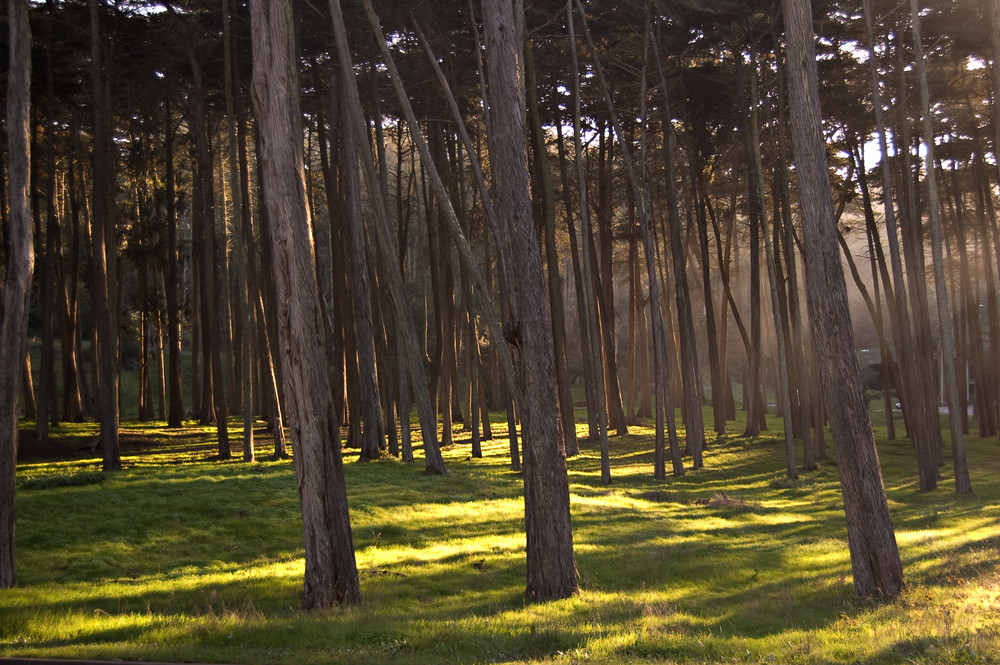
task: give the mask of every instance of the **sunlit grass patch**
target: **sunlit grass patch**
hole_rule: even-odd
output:
[[[444,452],[450,476],[426,476],[418,448],[418,463],[353,464],[357,451],[344,451],[354,541],[364,600],[359,606],[306,614],[298,609],[303,567],[300,518],[291,460],[221,463],[214,459],[214,428],[167,430],[161,424],[125,426],[142,445],[127,452],[125,471],[103,475],[95,458],[27,459],[18,467],[18,588],[0,592],[0,654],[244,663],[719,663],[752,662],[807,663],[1000,663],[1000,488],[995,441],[969,440],[975,497],[954,497],[945,473],[938,491],[918,494],[913,483],[915,464],[905,445],[883,442],[883,470],[909,588],[900,599],[883,604],[854,597],[836,464],[830,459],[792,484],[784,482],[783,446],[775,420],[767,436],[748,441],[734,435],[709,441],[704,467],[661,482],[652,478],[652,430],[633,426],[628,437],[612,437],[612,486],[600,483],[598,444],[581,440],[582,455],[568,459],[575,548],[582,592],[574,598],[548,603],[526,603],[522,478],[509,470],[509,446],[499,416],[493,441],[483,442],[484,458],[472,459],[468,432],[455,428],[455,444]],[[66,429],[84,439],[84,427]]]

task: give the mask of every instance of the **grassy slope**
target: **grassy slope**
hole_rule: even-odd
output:
[[[659,484],[651,478],[650,431],[633,427],[634,435],[613,440],[613,486],[601,486],[598,453],[592,445],[569,463],[576,550],[582,591],[575,599],[531,606],[523,602],[524,544],[520,478],[507,470],[504,440],[486,444],[486,459],[468,460],[467,433],[446,454],[450,477],[425,477],[421,464],[379,463],[346,465],[357,555],[365,601],[359,606],[306,614],[297,609],[303,563],[292,462],[220,463],[209,459],[210,448],[192,448],[192,439],[211,440],[211,431],[144,431],[162,439],[158,454],[126,454],[126,471],[104,477],[96,460],[49,462],[24,460],[18,468],[18,589],[0,592],[0,655],[254,663],[708,662],[871,663],[1000,662],[1000,455],[996,441],[969,440],[975,498],[954,497],[946,466],[941,487],[931,494],[917,494],[915,464],[907,441],[881,443],[882,463],[909,588],[902,598],[884,605],[854,598],[835,466],[829,462],[797,483],[784,482],[781,445],[772,439],[714,441],[706,455],[706,468]],[[74,425],[60,433],[79,434]]]

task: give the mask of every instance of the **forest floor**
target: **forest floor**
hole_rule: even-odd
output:
[[[470,458],[469,433],[455,429],[456,444],[444,450],[450,476],[426,476],[419,448],[417,463],[352,463],[357,451],[344,450],[353,535],[364,600],[360,605],[315,612],[298,610],[303,564],[296,486],[291,461],[268,459],[270,442],[260,428],[257,463],[241,463],[239,423],[230,423],[234,460],[220,462],[213,428],[168,429],[161,423],[122,425],[123,472],[102,474],[93,424],[63,425],[40,447],[24,429],[17,478],[17,588],[0,592],[0,657],[238,663],[693,663],[1000,663],[1000,442],[969,437],[969,457],[975,496],[957,497],[947,459],[937,491],[917,492],[915,460],[908,439],[888,441],[877,431],[884,478],[909,588],[891,602],[860,599],[854,595],[835,461],[827,460],[795,481],[785,478],[780,421],[772,417],[767,435],[749,440],[732,435],[710,440],[704,467],[661,482],[652,478],[652,431],[635,425],[628,436],[612,438],[612,486],[601,485],[599,447],[584,441],[582,454],[568,460],[580,595],[550,603],[527,603],[523,597],[525,571],[522,478],[510,471],[506,439],[484,442],[484,459]]]

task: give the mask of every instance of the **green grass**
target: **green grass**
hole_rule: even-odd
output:
[[[569,464],[575,546],[582,593],[570,600],[533,604],[524,601],[525,569],[521,478],[508,470],[505,439],[484,444],[485,459],[470,459],[467,432],[445,453],[451,476],[424,476],[422,460],[411,466],[393,461],[345,465],[363,604],[310,613],[298,609],[303,563],[296,489],[291,461],[215,462],[212,430],[192,428],[181,432],[125,426],[148,447],[124,451],[125,471],[105,476],[93,455],[58,461],[23,459],[18,469],[17,588],[0,592],[0,655],[246,663],[761,663],[1000,663],[1000,454],[996,440],[968,440],[975,497],[955,497],[947,465],[938,491],[917,493],[915,460],[908,441],[880,442],[883,471],[909,589],[898,599],[884,603],[858,599],[853,591],[836,467],[830,460],[793,483],[784,479],[780,422],[773,418],[768,436],[749,441],[733,436],[711,442],[703,469],[661,483],[652,479],[651,430],[633,426],[630,436],[612,439],[612,486],[601,486],[598,448],[589,442]],[[92,426],[63,426],[55,436],[84,437]]]

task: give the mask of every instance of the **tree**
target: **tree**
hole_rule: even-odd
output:
[[[101,443],[103,454],[103,470],[112,471],[121,469],[118,433],[119,423],[119,401],[118,392],[119,372],[118,331],[117,327],[118,313],[111,305],[116,300],[111,297],[116,273],[116,253],[114,249],[114,213],[112,209],[112,142],[104,77],[102,73],[102,46],[100,12],[102,0],[89,0],[91,36],[91,80],[94,123],[93,132],[93,204],[91,238],[92,297],[97,336],[96,353],[99,383],[98,387]]]
[[[860,596],[896,597],[904,587],[902,568],[887,503],[857,359],[839,250],[824,142],[822,132],[814,36],[811,26],[811,3],[798,0],[782,0],[786,32],[792,132],[802,206],[808,305],[825,400],[837,454],[855,589]]]
[[[302,511],[306,564],[302,606],[306,609],[327,607],[337,603],[360,603],[361,596],[349,520],[338,424],[327,371],[323,327],[320,316],[309,210],[306,201],[292,6],[290,1],[254,0],[251,4],[254,70],[251,92],[260,134],[260,157],[273,254],[271,267],[275,282],[281,371],[295,447],[294,461]]]
[[[529,192],[524,99],[519,66],[520,32],[516,25],[513,0],[485,0],[483,4],[487,72],[490,85],[490,151],[499,218],[505,221],[500,249],[510,269],[510,309],[504,337],[512,347],[517,364],[516,387],[523,426],[524,450],[525,522],[527,541],[527,597],[541,599],[566,598],[578,592],[577,573],[573,551],[567,474],[554,365],[555,361],[550,318],[545,283]]]
[[[914,38],[915,60],[923,121],[926,172],[927,204],[932,233],[932,250],[935,290],[946,397],[949,408],[956,493],[967,494],[973,492],[967,465],[962,424],[964,417],[965,406],[959,403],[955,369],[955,334],[952,322],[948,291],[944,272],[943,243],[935,167],[935,138],[931,113],[926,68],[921,40],[920,19],[918,0],[910,0],[912,28]]]
[[[9,48],[9,68],[7,92],[7,125],[9,160],[8,184],[10,209],[6,271],[3,276],[2,305],[0,321],[0,376],[5,377],[0,383],[0,588],[9,588],[15,585],[14,549],[15,515],[14,502],[19,410],[18,395],[27,342],[27,312],[34,261],[32,230],[28,201],[30,165],[29,131],[31,61],[31,39],[27,0],[11,0],[8,4]]]

